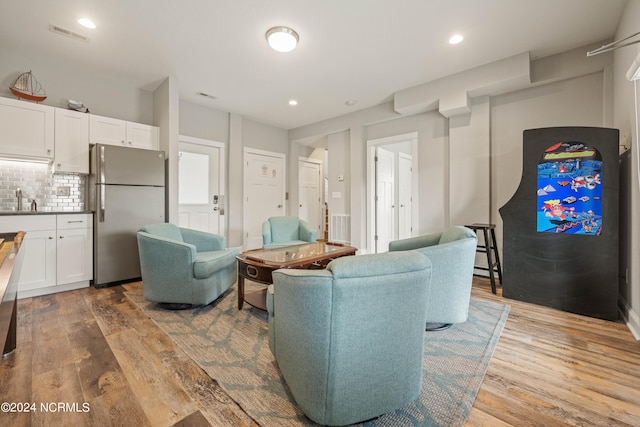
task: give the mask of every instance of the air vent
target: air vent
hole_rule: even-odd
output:
[[[85,42],[89,42],[90,38],[74,32],[70,30],[64,28],[53,24],[50,24],[49,30],[53,32],[62,35],[81,41]]]

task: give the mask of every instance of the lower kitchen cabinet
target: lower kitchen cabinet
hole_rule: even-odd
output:
[[[0,231],[4,232],[15,231],[25,231],[23,266],[20,275],[18,291],[18,298],[23,298],[49,294],[64,291],[88,287],[93,277],[92,256],[93,247],[92,214],[55,214],[47,215],[39,214],[37,215],[13,215],[0,217]]]
[[[74,215],[57,215],[57,242],[56,246],[57,258],[56,267],[57,265],[56,284],[57,286],[93,280],[93,258],[92,254],[93,246],[93,239],[91,215],[72,214]]]

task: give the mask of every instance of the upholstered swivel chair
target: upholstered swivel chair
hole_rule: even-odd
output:
[[[389,247],[390,252],[416,250],[429,257],[432,263],[432,277],[430,283],[428,301],[426,307],[427,322],[426,330],[439,330],[447,328],[452,324],[465,322],[468,317],[477,241],[476,234],[470,229],[460,226],[454,226],[442,232],[390,242]]]
[[[172,223],[149,224],[138,231],[137,236],[145,300],[161,303],[167,308],[183,308],[189,305],[205,305],[215,300],[237,280],[237,249],[226,249],[224,236],[178,227]]]
[[[307,222],[295,216],[280,216],[276,217],[271,217],[262,224],[263,248],[268,249],[288,246],[307,243],[316,241],[316,231],[312,229]]]
[[[430,277],[431,264],[428,258],[417,252],[404,252],[342,257],[330,262],[325,270],[304,270],[282,269],[272,272],[273,283],[267,290],[267,305],[269,316],[269,346],[298,406],[312,420],[323,425],[345,425],[370,419],[404,406],[417,399],[421,390],[424,335],[423,325],[426,320],[427,287]]]

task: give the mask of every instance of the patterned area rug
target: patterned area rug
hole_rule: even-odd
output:
[[[201,367],[252,417],[263,427],[316,426],[298,409],[283,380],[268,346],[266,313],[246,305],[240,312],[237,308],[236,286],[210,305],[182,311],[169,311],[143,300],[142,289],[126,292],[128,296]],[[468,417],[509,312],[509,307],[501,304],[472,299],[468,321],[443,331],[426,333],[423,388],[417,401],[393,412],[357,426],[369,427],[432,426],[462,426]]]

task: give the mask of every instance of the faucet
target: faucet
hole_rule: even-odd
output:
[[[22,210],[22,190],[19,188],[18,187],[16,191],[17,203],[17,210],[20,211]]]

